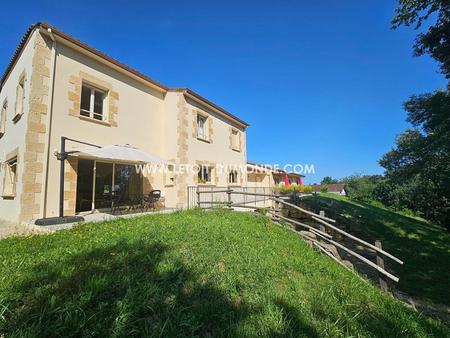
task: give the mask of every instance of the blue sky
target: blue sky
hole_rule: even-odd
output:
[[[410,94],[427,92],[446,85],[443,76],[439,74],[437,65],[428,57],[412,58],[412,45],[416,33],[411,29],[390,30],[390,20],[397,2],[388,0],[308,1],[275,2],[271,1],[229,1],[225,2],[173,1],[42,1],[29,3],[9,1],[2,4],[0,68],[4,69],[26,28],[33,22],[46,21],[168,86],[189,87],[250,123],[247,136],[248,160],[264,163],[290,163],[313,164],[317,174],[308,176],[306,182],[315,182],[327,175],[340,178],[355,173],[383,173],[377,161],[393,144],[395,137],[407,127],[402,103]]]

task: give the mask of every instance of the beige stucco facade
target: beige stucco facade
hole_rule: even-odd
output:
[[[170,89],[151,82],[124,67],[120,67],[85,48],[75,44],[64,36],[38,26],[29,36],[7,77],[3,81],[0,93],[0,103],[8,100],[7,122],[4,135],[0,139],[0,160],[2,164],[1,178],[3,174],[8,152],[17,151],[16,196],[0,198],[0,218],[12,221],[29,221],[37,218],[58,216],[60,163],[53,153],[59,149],[62,136],[102,146],[127,144],[160,157],[177,166],[207,164],[212,168],[212,180],[208,184],[224,186],[229,184],[227,172],[220,173],[215,168],[220,165],[246,165],[246,124],[222,110],[207,100],[203,100],[184,89]],[[144,179],[144,191],[158,189],[163,191],[166,207],[185,208],[187,186],[199,184],[197,174],[190,172],[182,173],[177,169],[172,180],[168,180],[166,172],[146,173]],[[103,105],[104,121],[80,115],[81,87],[85,83],[103,90],[105,94]],[[66,160],[64,178],[64,215],[75,215],[78,158],[76,152]],[[17,84],[25,72],[26,79],[23,115],[16,123],[12,121]],[[198,113],[206,117],[207,139],[197,137],[196,122]],[[247,175],[240,172],[237,184],[245,186],[247,182]],[[67,150],[72,151],[83,147],[73,142],[67,142]],[[233,132],[237,135],[238,145],[231,145]],[[0,192],[4,188],[0,179]]]

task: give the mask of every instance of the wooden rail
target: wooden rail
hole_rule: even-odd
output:
[[[399,278],[391,274],[380,267],[366,258],[335,241],[319,234],[316,234],[320,237],[334,245],[349,253],[351,255],[357,258],[372,267],[396,282],[398,282]]]
[[[374,245],[371,244],[340,229],[314,216],[312,216],[313,219],[321,223],[339,233],[360,243],[365,245],[374,250],[386,256],[399,263],[399,264],[403,264],[403,261],[398,258],[379,248]]]
[[[355,236],[329,223],[336,223],[336,220],[326,217],[322,211],[320,215],[288,202],[279,197],[279,193],[271,194],[237,191],[230,188],[222,190],[205,190],[203,191],[197,190],[198,201],[198,205],[205,204],[219,204],[226,205],[231,209],[235,207],[255,209],[266,209],[266,208],[249,205],[247,205],[258,201],[248,201],[233,203],[231,197],[232,194],[247,196],[263,196],[270,200],[275,202],[275,207],[269,208],[268,213],[273,216],[273,220],[277,225],[283,226],[277,221],[282,220],[288,223],[300,226],[309,230],[309,233],[318,237],[308,236],[306,232],[301,232],[289,226],[284,228],[294,232],[300,235],[309,241],[322,252],[348,269],[353,271],[341,261],[331,253],[324,243],[317,239],[320,239],[344,251],[378,271],[380,275],[386,276],[397,283],[400,279],[384,269],[384,262],[381,256],[377,256],[377,264],[334,240],[332,236],[324,231],[326,227],[359,243],[373,250],[377,253],[389,258],[402,265],[403,261],[382,249],[379,241],[374,245]],[[315,227],[284,216],[280,214],[280,203],[310,216],[314,221],[319,223],[320,229]],[[214,193],[227,193],[228,198],[227,202],[205,201],[200,201],[200,194],[212,194]],[[386,290],[387,286],[381,276],[379,282],[383,281],[382,287]]]
[[[312,232],[316,234],[321,234],[321,235],[331,239],[332,237],[332,236],[317,229],[313,227],[303,223],[291,219],[280,215],[277,215],[277,217],[291,223],[304,227],[308,229]],[[274,212],[269,210],[269,213],[274,214],[275,214]]]
[[[325,220],[335,223],[336,221],[330,218],[323,216],[320,215],[310,211],[306,210],[291,203],[290,203],[278,198],[274,198],[273,200],[279,203],[281,203],[288,206],[303,212],[311,216],[314,216],[319,218]]]

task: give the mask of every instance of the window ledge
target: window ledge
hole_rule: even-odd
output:
[[[16,123],[19,121],[23,114],[24,113],[18,113],[20,114],[16,114],[12,119],[13,122]]]
[[[197,136],[197,140],[207,143],[211,143],[211,141],[205,138]]]
[[[12,195],[7,194],[3,194],[1,197],[4,199],[6,199],[10,200],[15,198],[16,197],[15,194],[10,194]]]
[[[238,148],[230,148],[234,151],[236,152],[240,152],[242,151]]]
[[[79,119],[82,120],[91,122],[107,126],[111,126],[111,123],[107,121],[94,119],[95,118],[87,117],[82,115],[78,115]]]

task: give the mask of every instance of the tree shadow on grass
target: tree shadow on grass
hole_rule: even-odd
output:
[[[303,317],[296,307],[293,306],[284,300],[280,299],[274,301],[276,306],[282,310],[283,316],[284,321],[286,324],[282,332],[277,332],[273,331],[268,335],[271,337],[307,337],[316,338],[320,337],[315,327],[312,326],[303,319]]]
[[[117,244],[74,255],[55,264],[46,263],[38,265],[16,284],[13,299],[4,300],[10,310],[1,330],[7,336],[123,336],[212,336],[233,335],[237,323],[246,318],[252,310],[244,303],[235,304],[221,291],[205,280],[191,272],[180,262],[172,258],[167,259],[168,249],[164,245],[158,244],[130,243],[122,242]]]
[[[378,238],[382,241],[384,249],[405,261],[403,266],[386,259],[387,268],[395,272],[401,279],[397,287],[412,296],[431,300],[433,302],[450,306],[450,294],[448,290],[448,281],[450,277],[450,237],[444,229],[432,224],[405,216],[364,202],[350,203],[352,202],[328,197],[321,196],[302,200],[303,206],[313,211],[324,210],[328,216],[337,220],[336,224],[357,236],[372,243]]]

